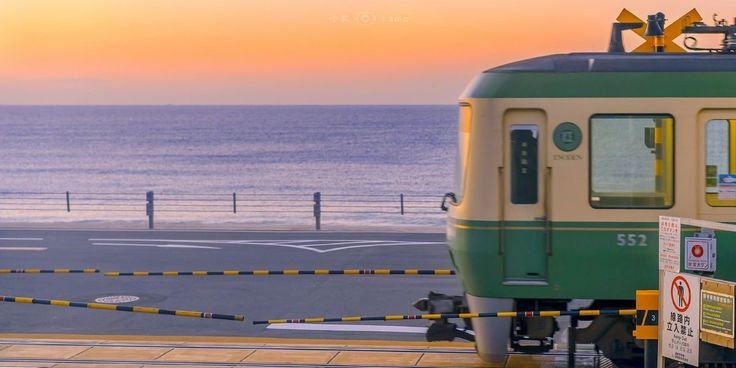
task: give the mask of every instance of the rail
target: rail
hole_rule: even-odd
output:
[[[204,216],[208,214],[227,214],[244,216],[295,215],[306,217],[313,217],[316,230],[320,230],[323,217],[328,216],[332,218],[348,215],[392,215],[439,219],[444,216],[439,207],[443,196],[419,193],[375,194],[345,194],[316,192],[312,193],[250,193],[242,192],[220,193],[172,193],[148,191],[144,193],[126,192],[0,192],[0,213],[17,212],[52,213],[59,214],[76,212],[89,213],[114,213],[132,216],[139,214],[147,217],[149,228],[155,228],[155,218],[157,214],[196,214]]]

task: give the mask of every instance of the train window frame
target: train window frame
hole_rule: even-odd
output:
[[[588,151],[589,155],[588,168],[588,201],[590,206],[595,209],[671,209],[675,204],[675,131],[676,121],[673,115],[668,113],[598,113],[590,116],[588,123]],[[597,139],[594,135],[594,126],[597,119],[641,119],[643,118],[652,118],[655,122],[659,120],[665,124],[657,135],[656,129],[651,131],[646,126],[643,134],[643,143],[649,148],[655,148],[652,152],[655,156],[654,163],[654,171],[662,170],[662,175],[653,175],[655,187],[662,186],[661,190],[656,189],[650,192],[628,192],[632,195],[626,196],[620,195],[627,192],[594,192],[594,180],[596,175],[594,153],[594,146]],[[661,141],[662,151],[659,159],[655,149],[657,139]],[[657,176],[661,177],[658,185]]]
[[[736,119],[722,118],[713,118],[705,122],[704,127],[704,179],[705,179],[703,195],[707,205],[711,207],[736,207],[736,198],[721,198],[720,185],[720,179],[721,174],[716,166],[715,176],[709,174],[709,166],[710,159],[710,153],[711,141],[709,138],[709,133],[708,126],[712,123],[722,122],[726,124],[726,133],[720,136],[725,138],[725,146],[727,150],[725,156],[727,171],[726,175],[732,176],[736,175]],[[709,179],[716,179],[715,191],[713,191],[713,186],[709,186]],[[731,192],[730,195],[735,194]]]
[[[540,154],[539,149],[540,143],[540,127],[536,124],[531,123],[529,124],[512,124],[508,132],[510,161],[510,200],[513,205],[534,205],[539,203],[539,166]],[[530,132],[534,142],[533,146],[526,148],[528,142],[523,142],[520,147],[515,146],[514,132]],[[534,176],[524,180],[519,176],[531,174]],[[526,156],[531,148],[533,156]],[[526,165],[533,164],[533,167]]]
[[[458,121],[457,130],[458,140],[455,163],[455,170],[453,178],[453,191],[456,199],[453,201],[456,205],[462,203],[466,188],[467,179],[472,137],[473,119],[473,108],[471,104],[467,102],[460,102],[458,106]],[[468,115],[462,115],[465,108]],[[463,132],[465,132],[466,137],[463,137]],[[468,119],[463,120],[464,116]],[[464,139],[465,145],[462,145]]]

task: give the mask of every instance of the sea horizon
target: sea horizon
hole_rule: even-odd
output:
[[[0,106],[0,127],[5,133],[0,139],[0,154],[7,159],[0,163],[0,171],[6,174],[0,192],[47,192],[96,193],[100,192],[129,193],[144,198],[145,192],[222,194],[224,199],[233,193],[305,194],[301,201],[308,201],[314,192],[329,194],[369,194],[396,197],[390,211],[397,211],[399,194],[440,196],[451,189],[455,144],[456,107],[452,105],[393,105],[6,105]],[[4,210],[0,202],[0,220],[9,221],[19,216],[24,221],[56,221],[139,218],[140,213],[65,213],[63,203],[53,202],[61,212]],[[163,221],[201,222],[238,221],[242,218],[226,214],[167,213],[160,216]],[[345,216],[346,221],[378,225],[394,223],[398,220],[419,224],[407,215],[367,214]],[[308,223],[312,216],[299,215]],[[427,224],[442,225],[436,219]]]

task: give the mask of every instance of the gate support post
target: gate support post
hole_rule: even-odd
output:
[[[578,326],[578,316],[570,316],[570,325],[568,329],[568,368],[575,368],[576,341],[576,330]]]

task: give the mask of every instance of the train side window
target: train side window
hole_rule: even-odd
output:
[[[538,201],[538,126],[531,124],[516,124],[511,126],[511,146],[511,202],[514,204],[536,204]]]
[[[670,115],[642,115],[634,114],[626,115],[598,114],[590,118],[590,205],[595,208],[671,208],[674,203],[674,171],[673,167],[674,155],[674,118]]]
[[[461,102],[459,112],[458,129],[459,135],[454,178],[454,191],[458,203],[461,202],[464,193],[466,170],[468,161],[470,141],[470,134],[472,122],[472,112],[471,105]]]
[[[705,194],[706,202],[711,206],[736,206],[736,120],[716,119],[707,122],[705,127],[706,137],[705,188]]]

